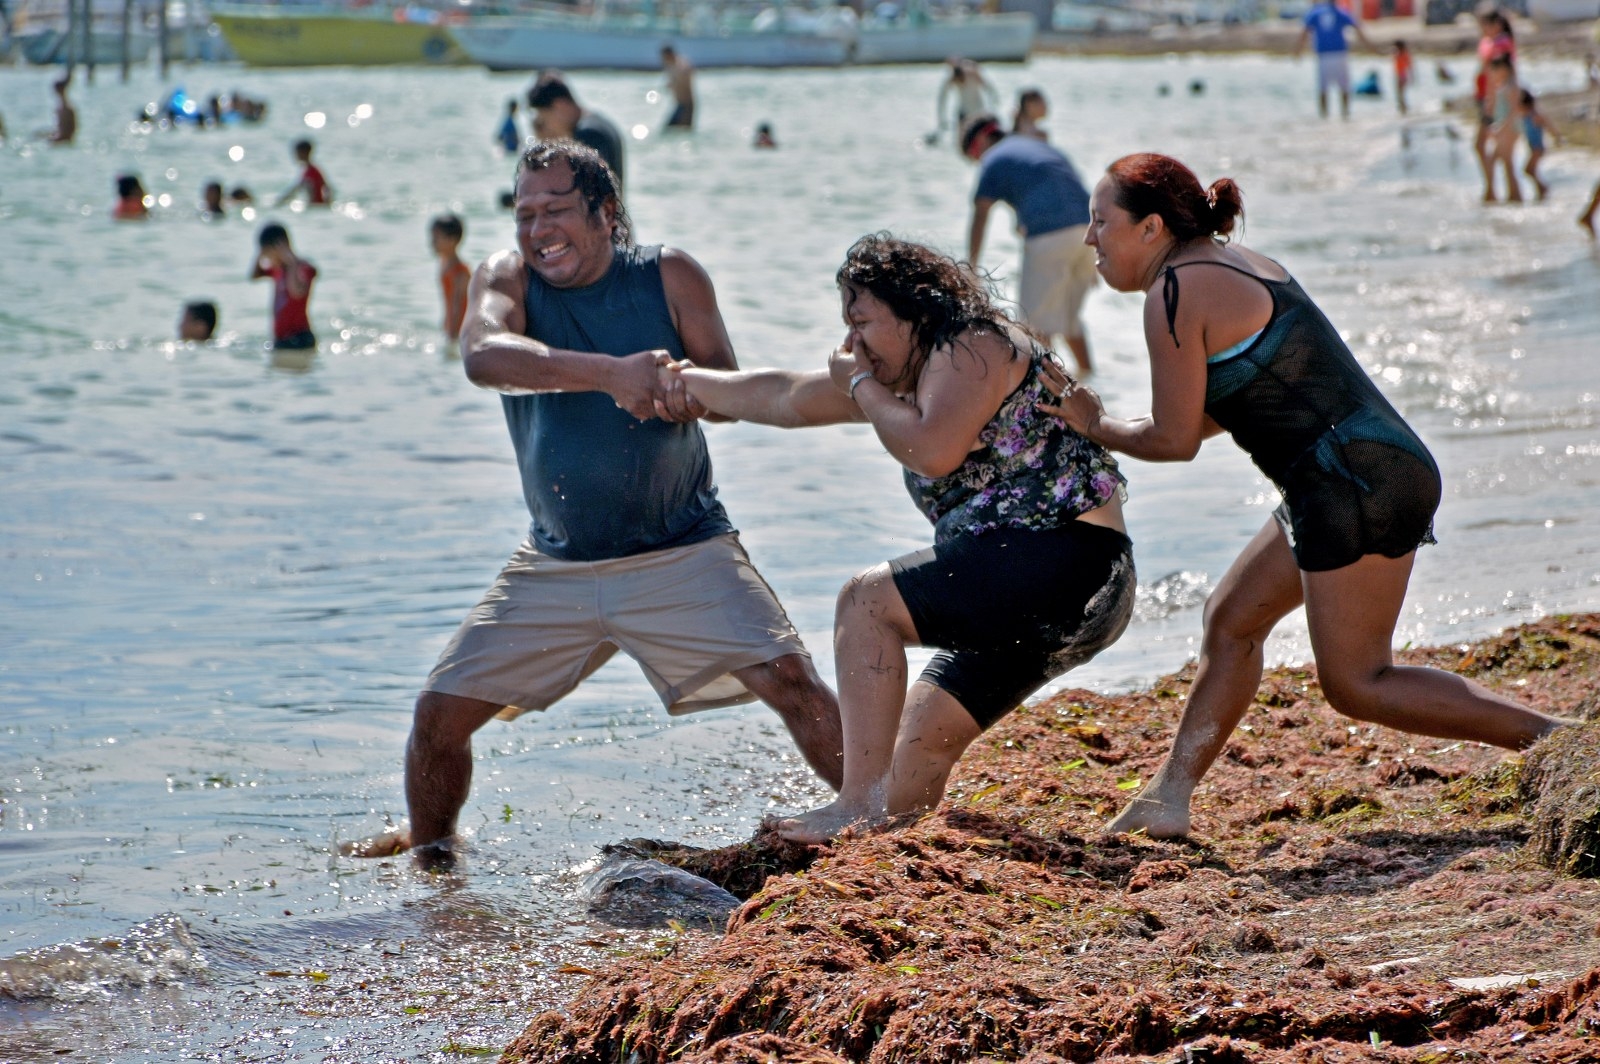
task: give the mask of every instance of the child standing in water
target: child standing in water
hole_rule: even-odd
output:
[[[252,280],[270,276],[274,284],[272,310],[273,342],[273,350],[313,350],[316,346],[316,338],[310,327],[308,311],[309,295],[318,271],[314,266],[294,253],[286,229],[278,223],[269,223],[262,228],[258,238],[259,252],[251,274]]]
[[[1507,203],[1521,203],[1523,198],[1514,165],[1514,148],[1522,132],[1520,88],[1517,84],[1511,59],[1500,55],[1489,62],[1486,71],[1485,117],[1488,121],[1485,171],[1486,185],[1483,202],[1496,203],[1495,173],[1503,172],[1507,189],[1505,199]]]
[[[460,218],[452,212],[434,217],[430,226],[431,247],[440,264],[439,279],[444,307],[442,329],[447,337],[453,341],[459,338],[467,307],[467,293],[471,275],[469,268],[459,257],[459,248],[464,235],[464,226]]]
[[[1537,167],[1546,152],[1546,133],[1552,140],[1559,137],[1559,133],[1537,106],[1537,100],[1531,91],[1523,89],[1520,96],[1522,133],[1529,147],[1529,156],[1522,170],[1534,184],[1537,200],[1544,201],[1548,192],[1548,187],[1537,174]]]
[[[1409,114],[1406,94],[1413,77],[1413,61],[1408,46],[1404,40],[1395,40],[1393,47],[1393,59],[1397,104],[1400,115]]]
[[[293,154],[302,167],[302,173],[297,183],[280,198],[279,206],[292,201],[297,195],[304,194],[308,206],[330,206],[332,201],[332,190],[322,172],[311,160],[314,147],[311,141],[302,139],[293,145]]]

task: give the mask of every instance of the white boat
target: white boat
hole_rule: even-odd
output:
[[[663,21],[650,16],[590,18],[539,14],[477,17],[447,29],[459,48],[475,62],[497,71],[530,70],[542,68],[660,70],[660,48],[667,43],[698,68],[741,67],[838,66],[845,61],[849,42],[841,36],[791,29],[782,19],[763,25],[759,19],[743,25],[725,26],[708,17]]]
[[[850,61],[859,64],[879,64],[941,62],[953,55],[979,62],[1023,62],[1029,57],[1035,40],[1037,23],[1033,15],[1024,13],[954,15],[939,17],[919,16],[914,9],[910,15],[888,20],[869,18],[861,21],[856,30]]]
[[[1527,0],[1527,13],[1534,21],[1541,24],[1592,20],[1600,17],[1600,0]]]

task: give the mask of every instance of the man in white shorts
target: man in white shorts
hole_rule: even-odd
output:
[[[462,343],[464,370],[474,383],[500,391],[532,520],[529,535],[448,644],[417,700],[404,764],[409,826],[346,846],[352,856],[384,856],[411,849],[422,864],[448,864],[458,816],[471,790],[471,736],[493,718],[508,719],[555,704],[619,650],[636,660],[670,713],[763,700],[778,713],[812,769],[837,790],[842,781],[843,745],[838,706],[770,588],[751,564],[717,496],[698,410],[678,405],[659,384],[659,366],[684,358],[709,368],[737,368],[709,278],[697,262],[673,248],[635,246],[613,172],[593,149],[565,140],[535,144],[520,159],[514,195],[517,248],[491,255],[472,279]]]
[[[969,234],[968,262],[977,267],[990,212],[996,202],[1006,202],[1013,208],[1024,242],[1018,300],[1024,321],[1048,341],[1059,335],[1073,355],[1080,377],[1092,371],[1088,339],[1080,316],[1084,300],[1098,279],[1093,250],[1083,243],[1089,219],[1089,195],[1069,158],[1048,143],[1026,135],[1007,135],[994,115],[981,115],[971,120],[961,136],[962,153],[980,164]]]
[[[1342,118],[1349,118],[1350,84],[1346,30],[1353,30],[1362,43],[1372,52],[1377,50],[1348,11],[1338,6],[1331,0],[1320,0],[1304,16],[1302,31],[1293,50],[1296,59],[1302,54],[1308,39],[1312,40],[1318,64],[1317,77],[1319,112],[1323,118],[1328,117],[1328,92],[1336,87],[1340,94]]]

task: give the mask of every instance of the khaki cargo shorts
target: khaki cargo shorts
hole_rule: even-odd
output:
[[[730,672],[807,651],[773,592],[749,560],[736,534],[729,533],[695,544],[616,559],[568,562],[541,554],[525,541],[454,635],[422,689],[505,705],[497,717],[508,721],[529,710],[544,710],[562,698],[619,650],[636,660],[668,711],[674,715],[754,701],[756,697]]]
[[[1078,225],[1027,238],[1024,242],[1018,302],[1027,325],[1042,336],[1081,337],[1084,333],[1080,312],[1088,293],[1098,281],[1094,250],[1083,243],[1087,226]]]

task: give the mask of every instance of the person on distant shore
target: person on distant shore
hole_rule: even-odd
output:
[[[506,101],[506,112],[493,137],[507,154],[515,154],[520,150],[522,143],[522,136],[517,119],[518,103],[514,98]]]
[[[667,87],[674,100],[674,108],[667,121],[667,128],[688,130],[693,128],[696,103],[693,85],[694,67],[688,59],[678,54],[671,45],[663,45],[660,50],[662,67],[667,79]]]
[[[441,288],[443,311],[441,327],[447,338],[453,341],[459,338],[468,303],[468,288],[472,273],[458,255],[464,235],[463,221],[452,212],[434,217],[430,225],[430,240],[431,248],[439,263],[439,283]]]
[[[270,278],[274,286],[272,308],[273,350],[302,351],[316,349],[316,339],[309,322],[309,297],[318,272],[312,263],[295,255],[286,229],[279,223],[269,223],[260,230],[258,238],[258,254],[250,275],[251,279]]]
[[[764,122],[759,124],[756,130],[752,145],[754,147],[764,149],[774,149],[778,147],[772,127],[769,123]]]
[[[967,746],[1046,682],[1089,660],[1120,637],[1131,617],[1137,581],[1121,510],[1124,479],[1108,452],[1039,409],[1053,353],[1001,310],[978,278],[952,259],[921,245],[876,233],[857,240],[836,275],[847,333],[826,367],[808,371],[768,369],[733,372],[681,367],[676,374],[694,401],[727,417],[790,428],[851,422],[869,422],[879,443],[903,466],[912,500],[934,525],[934,546],[867,569],[851,578],[838,595],[834,639],[844,738],[844,783],[834,803],[776,824],[779,834],[793,841],[822,843],[849,827],[937,807],[951,771]],[[905,648],[915,645],[939,648],[919,678],[911,683]]]
[[[569,139],[594,149],[613,170],[619,189],[625,183],[623,140],[621,133],[613,123],[602,115],[579,105],[566,81],[558,72],[545,71],[528,91],[528,105],[534,110],[538,137],[544,141]]]
[[[1048,103],[1042,91],[1037,89],[1028,89],[1020,92],[1013,122],[1011,133],[1033,137],[1039,140],[1048,140],[1048,133],[1039,125],[1048,113]]]
[[[1546,137],[1555,140],[1559,139],[1560,133],[1538,106],[1537,99],[1531,91],[1524,88],[1520,90],[1520,117],[1522,132],[1530,152],[1522,170],[1534,185],[1536,199],[1542,202],[1547,198],[1549,187],[1538,174],[1538,165],[1546,153]]]
[[[535,144],[519,159],[516,181],[516,248],[491,255],[473,277],[463,344],[464,371],[475,384],[500,391],[532,521],[528,537],[453,637],[417,699],[404,763],[409,826],[341,847],[350,856],[381,857],[412,848],[420,864],[449,864],[460,811],[470,794],[473,735],[491,720],[549,708],[572,691],[620,649],[640,663],[664,706],[674,714],[762,700],[778,713],[809,765],[836,789],[843,775],[838,706],[772,591],[750,562],[717,495],[699,411],[684,405],[660,419],[661,366],[676,359],[723,370],[738,366],[710,281],[700,264],[679,249],[637,246],[612,168],[591,148],[560,140]]]
[[[44,137],[51,145],[68,146],[73,144],[77,132],[78,120],[76,112],[67,95],[72,82],[69,74],[56,80],[52,87],[56,96],[55,119],[54,128],[44,133]]]
[[[194,301],[184,305],[178,326],[178,337],[181,342],[206,342],[213,338],[218,319],[217,309],[214,303],[207,301]]]
[[[1512,61],[1508,56],[1500,55],[1489,61],[1486,71],[1485,106],[1490,122],[1487,131],[1487,185],[1484,195],[1484,203],[1496,203],[1495,172],[1504,173],[1506,188],[1505,202],[1520,203],[1523,197],[1515,166],[1515,148],[1523,132],[1521,90],[1517,82]]]
[[[224,218],[227,214],[223,185],[217,181],[210,181],[203,186],[200,213],[202,218],[206,220],[218,220]]]
[[[1303,53],[1308,39],[1312,41],[1317,60],[1317,84],[1319,113],[1324,119],[1329,116],[1328,93],[1336,87],[1339,93],[1342,118],[1348,119],[1351,86],[1348,61],[1349,49],[1346,31],[1353,31],[1362,44],[1375,54],[1378,50],[1365,35],[1359,23],[1344,9],[1331,0],[1319,0],[1305,14],[1301,32],[1292,51],[1296,59]]]
[[[332,203],[333,191],[322,171],[312,161],[314,146],[310,140],[302,139],[293,144],[293,153],[302,170],[297,183],[279,198],[278,206],[288,204],[298,196],[304,196],[307,206],[329,207]]]
[[[999,96],[994,86],[987,81],[976,63],[961,57],[952,57],[947,60],[949,72],[939,91],[937,106],[939,130],[951,129],[958,143],[969,122],[979,114],[998,110]],[[957,101],[952,125],[947,119],[948,99],[953,95]]]
[[[1393,44],[1393,61],[1397,107],[1399,112],[1403,116],[1408,114],[1407,92],[1413,81],[1413,59],[1407,43],[1403,40],[1396,40]]]
[[[1478,118],[1474,149],[1484,180],[1483,203],[1495,203],[1498,199],[1495,189],[1495,149],[1491,128],[1496,124],[1495,103],[1490,94],[1490,66],[1499,58],[1515,63],[1516,45],[1510,21],[1502,11],[1489,2],[1478,7],[1476,15],[1480,33],[1477,49],[1479,65],[1474,84],[1474,97]]]
[[[112,211],[113,219],[121,221],[147,219],[150,214],[148,206],[148,194],[137,175],[127,173],[117,175],[115,180],[116,198]]]
[[[1058,334],[1073,355],[1080,377],[1092,372],[1090,348],[1081,313],[1087,295],[1097,282],[1092,254],[1082,242],[1089,216],[1087,191],[1068,157],[1053,146],[1027,135],[1006,135],[993,115],[979,115],[971,121],[960,139],[964,155],[980,164],[969,229],[968,262],[976,270],[994,203],[1003,201],[1011,206],[1024,239],[1018,299],[1024,321],[1049,342]]]
[[[1565,722],[1525,707],[1449,672],[1393,664],[1392,639],[1418,546],[1433,542],[1432,521],[1442,490],[1438,469],[1424,444],[1383,396],[1334,327],[1281,265],[1227,240],[1244,212],[1240,188],[1228,177],[1203,188],[1193,172],[1171,157],[1143,153],[1116,160],[1094,189],[1089,239],[1101,274],[1115,291],[1145,292],[1144,329],[1151,364],[1152,412],[1132,420],[1110,417],[1095,392],[1062,379],[1060,403],[1047,406],[1091,441],[1146,461],[1189,461],[1207,437],[1227,431],[1282,493],[1283,503],[1226,573],[1206,604],[1199,664],[1168,758],[1142,792],[1109,825],[1110,830],[1179,838],[1191,832],[1191,794],[1253,701],[1262,676],[1264,642],[1279,619],[1303,604],[1318,678],[1329,705],[1349,717],[1413,733],[1522,749]]]

